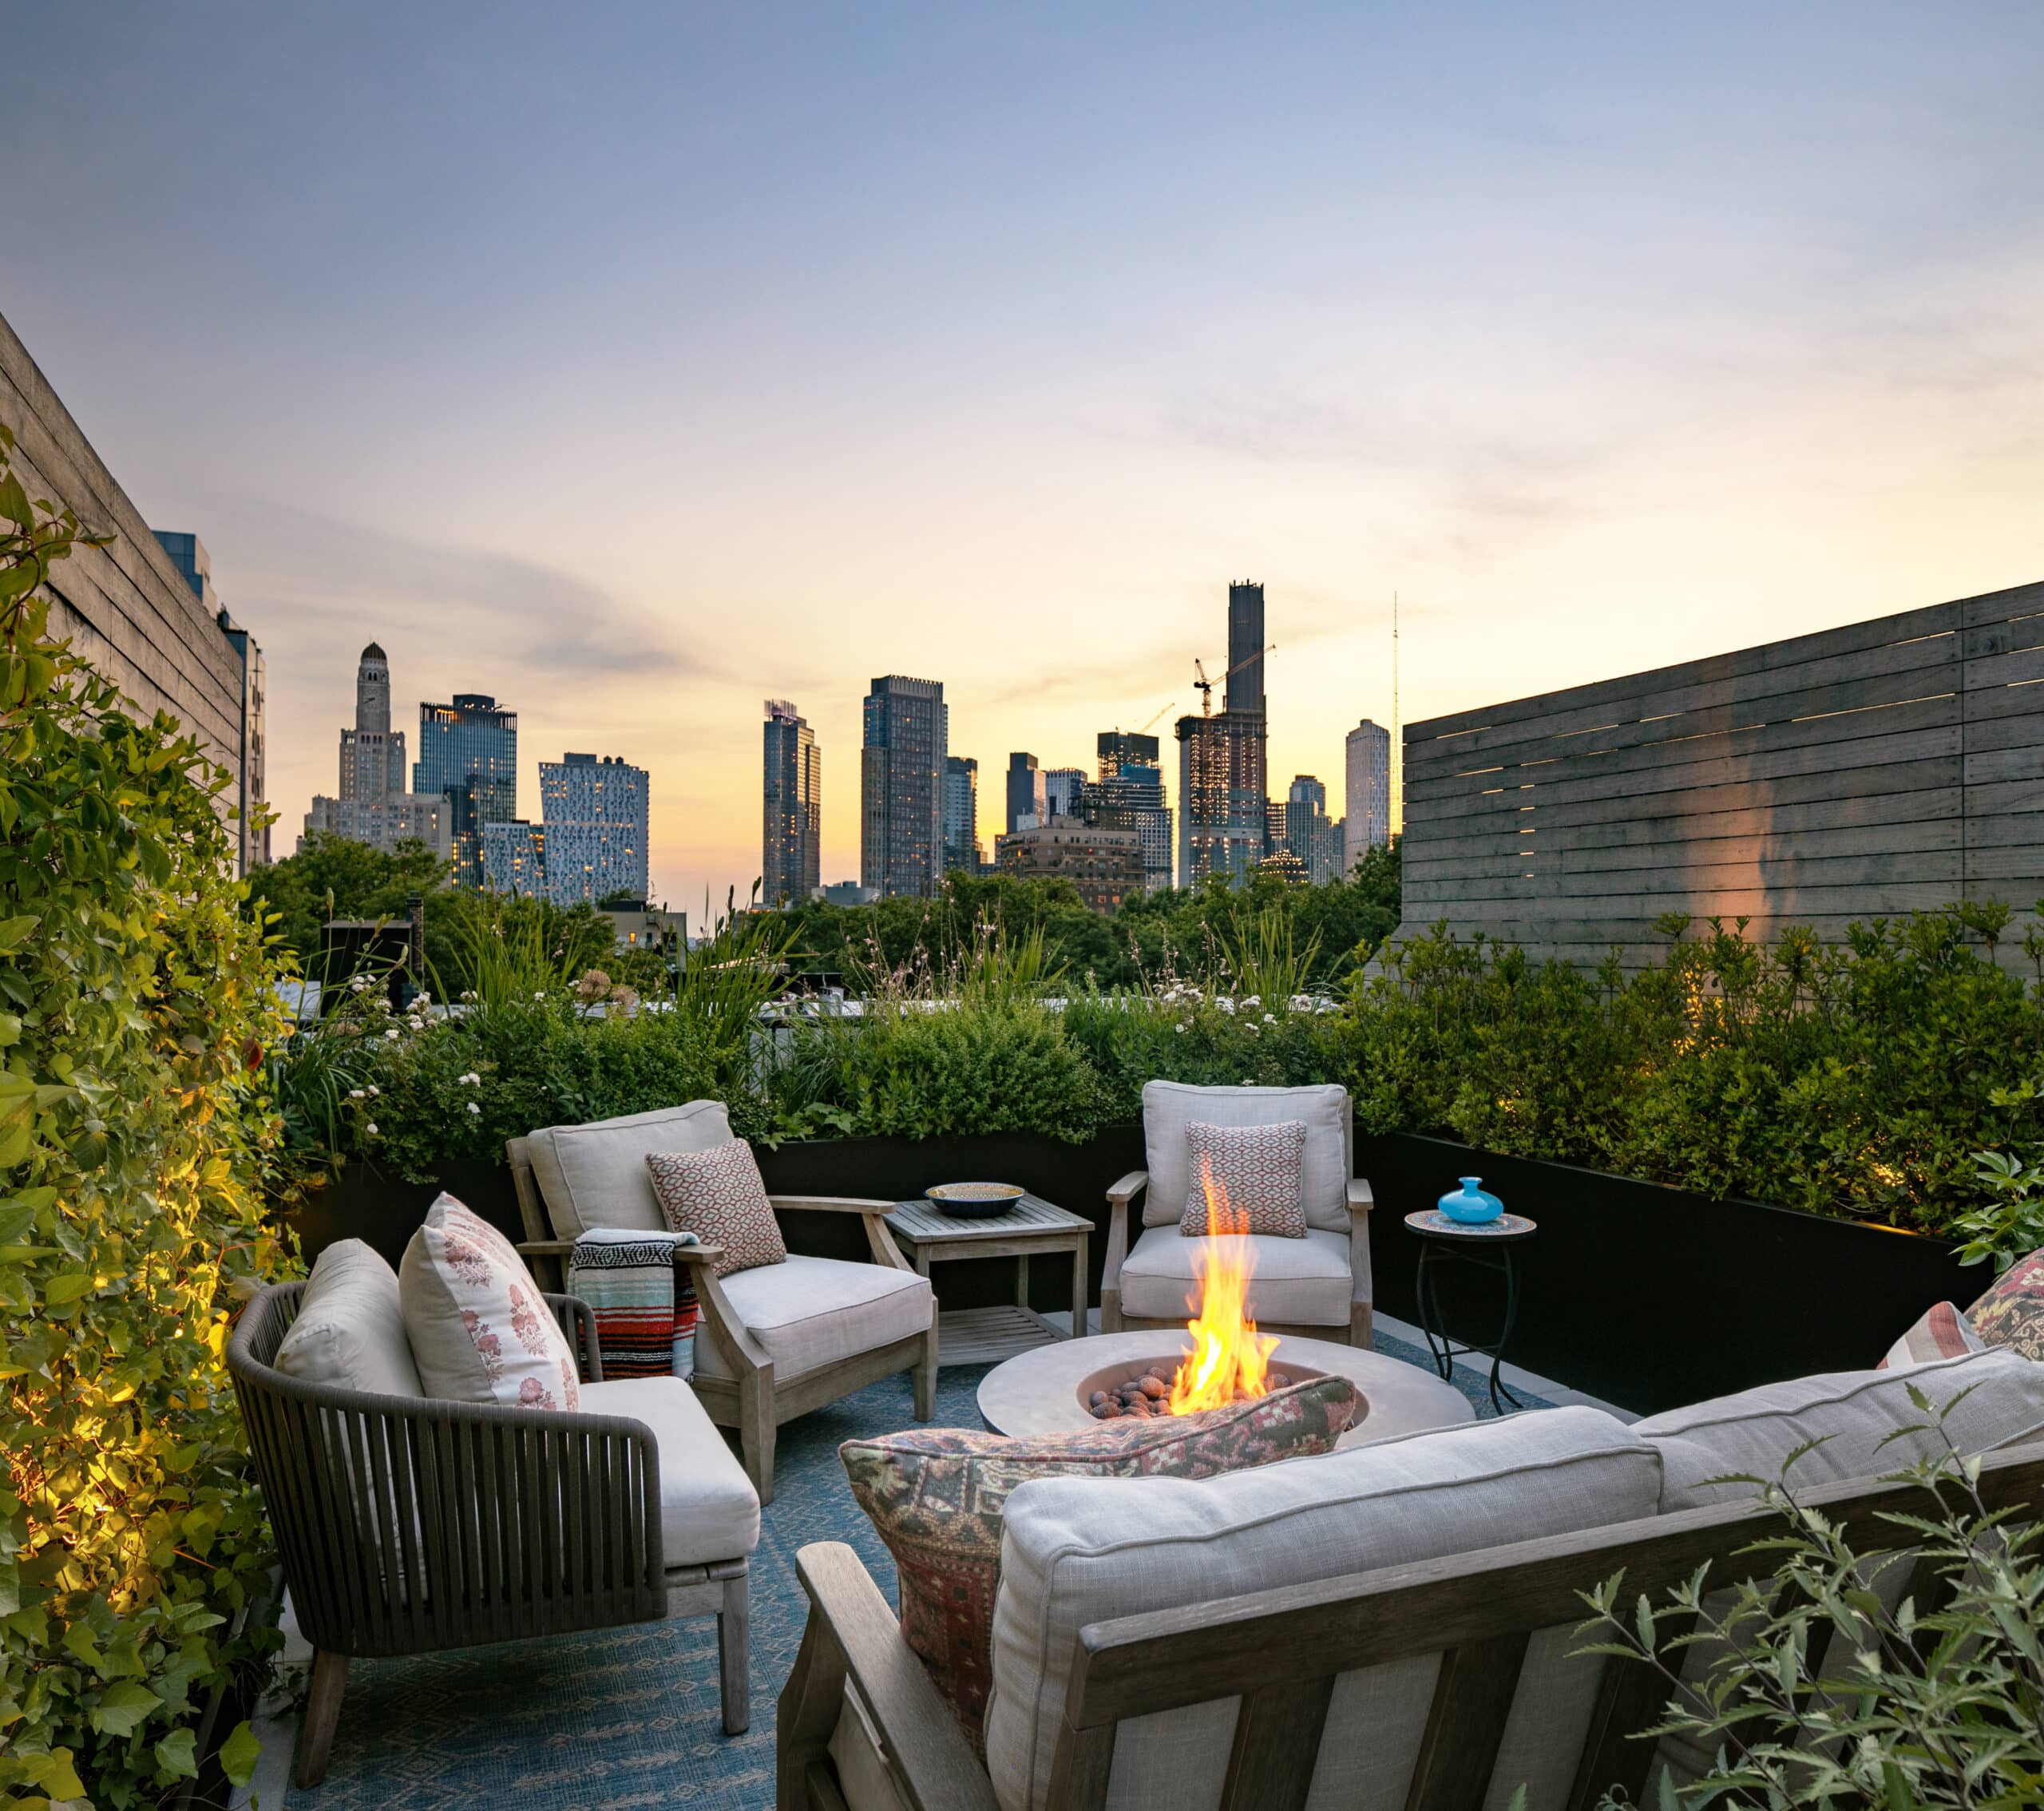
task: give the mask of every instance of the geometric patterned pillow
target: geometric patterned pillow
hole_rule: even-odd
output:
[[[1986,1343],[1967,1320],[1951,1302],[1935,1303],[1895,1343],[1876,1369],[1897,1371],[1986,1349]]]
[[[786,1261],[787,1251],[750,1145],[735,1136],[723,1144],[698,1152],[648,1154],[645,1159],[663,1213],[673,1231],[694,1233],[702,1244],[722,1247],[723,1254],[713,1267],[717,1276]]]
[[[1220,1223],[1219,1230],[1304,1238],[1307,1230],[1301,1194],[1302,1165],[1307,1127],[1303,1121],[1294,1120],[1262,1125],[1219,1126],[1193,1122],[1186,1127],[1190,1183],[1178,1230],[1184,1238],[1202,1238],[1208,1234],[1210,1203]]]
[[[1349,1379],[1330,1376],[1306,1380],[1256,1400],[1190,1416],[1149,1417],[1031,1439],[953,1429],[921,1429],[843,1444],[839,1449],[854,1495],[895,1559],[902,1632],[978,1750],[991,1683],[991,1640],[1004,1506],[1014,1488],[1047,1475],[1201,1478],[1331,1449],[1355,1417],[1358,1396]]]
[[[2044,1250],[2038,1250],[2015,1263],[1968,1310],[1967,1317],[1980,1338],[1989,1345],[2008,1347],[2033,1360],[2044,1361]]]
[[[426,1393],[442,1399],[549,1409],[580,1408],[578,1369],[570,1344],[520,1255],[501,1233],[445,1192],[435,1201],[403,1254],[399,1271],[399,1298],[406,1333]]]

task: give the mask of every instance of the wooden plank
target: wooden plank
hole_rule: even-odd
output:
[[[1220,1800],[1220,1811],[1305,1811],[1334,1683],[1333,1674],[1301,1680],[1282,1678],[1245,1692],[1238,1711]],[[1285,1670],[1281,1658],[1275,1670]]]
[[[1590,899],[1611,896],[1693,895],[1751,890],[1760,895],[1826,888],[1927,882],[1943,879],[1956,883],[1964,874],[1963,854],[1955,841],[1943,849],[1851,857],[1733,861],[1695,859],[1678,846],[1652,866],[1576,868],[1564,853],[1549,857],[1531,853],[1492,873],[1405,882],[1404,901],[1418,909],[1487,897]]]
[[[1811,683],[1792,683],[1792,674],[1773,673],[1704,689],[1725,694],[1699,703],[1694,689],[1642,697],[1626,707],[1639,715],[1613,718],[1606,707],[1591,707],[1418,746],[1405,768],[1408,782],[1539,756],[1650,746],[1703,735],[1730,733],[1760,724],[1806,719],[1836,723],[1960,692],[1956,644],[1947,639],[1911,645],[1891,656],[1891,671],[1860,671],[1827,663],[1828,676]]]
[[[2024,844],[1968,849],[1964,854],[1963,872],[1967,882],[1992,880],[2019,881],[2027,883],[2044,882],[2044,839]]]
[[[1464,1644],[1443,1653],[1408,1799],[1407,1811],[1455,1811],[1483,1802],[1521,1673],[1531,1631],[1519,1630],[1494,1639]]]
[[[1527,781],[1515,788],[1431,802],[1424,810],[1406,818],[1405,849],[1473,826],[1452,823],[1458,818],[1494,822],[1527,805],[1573,824],[1610,824],[1646,815],[1751,809],[1759,802],[1777,807],[1888,796],[1891,793],[1956,787],[1960,781],[1960,754],[1881,762],[1878,783],[1852,768],[1770,778],[1765,796],[1757,796],[1748,774],[1699,779],[1693,775],[1670,775],[1654,789],[1629,794],[1624,806],[1598,795],[1584,797]]]
[[[1674,862],[1690,869],[1737,861],[1764,865],[1791,860],[1915,854],[1958,848],[1963,839],[1962,822],[1955,815],[1905,822],[1775,834],[1756,833],[1741,836],[1682,835],[1678,819],[1659,837],[1610,840],[1601,833],[1614,826],[1541,828],[1534,838],[1499,838],[1487,852],[1455,856],[1431,856],[1407,862],[1406,881],[1441,882],[1487,873],[1534,848],[1547,864],[1574,874],[1666,867]]]
[[[1955,602],[1915,609],[1784,640],[1416,722],[1406,728],[1407,744],[1525,722],[1562,709],[1608,706],[1769,672],[1866,654],[1933,636],[1954,636],[1963,625],[1963,605]]]
[[[1889,759],[1911,759],[1908,741],[1947,738],[1948,747],[1921,747],[1916,752],[1959,752],[1962,700],[1955,694],[1849,717],[1757,724],[1729,733],[1605,751],[1589,749],[1512,764],[1486,778],[1486,785],[1547,787],[1591,779],[1598,782],[1681,775],[1714,760],[1749,760],[1785,751],[1803,751],[1813,756],[1808,766],[1781,771],[1817,771],[1880,761],[1883,747],[1896,751]],[[1409,807],[1436,799],[1462,796],[1474,790],[1467,777],[1450,775],[1429,780],[1409,779],[1404,792]]]
[[[2032,745],[1968,752],[1964,758],[1963,775],[1968,786],[2008,781],[2027,781],[2034,785],[2044,781],[2044,746]]]

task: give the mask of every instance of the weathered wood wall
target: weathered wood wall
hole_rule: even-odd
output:
[[[1616,945],[1632,966],[1665,952],[1653,922],[1668,911],[1750,920],[1749,937],[1804,924],[1834,939],[1851,923],[1966,899],[2002,898],[2027,917],[2044,886],[2044,582],[1408,726],[1404,732],[1404,933],[1445,917],[1461,937],[1477,931],[1518,943],[1531,955],[1595,963]]]
[[[0,317],[0,419],[18,438],[13,469],[29,494],[73,509],[88,529],[117,537],[107,549],[80,549],[53,571],[50,632],[65,639],[146,714],[164,708],[203,740],[213,757],[239,774],[241,763],[242,662],[3,317]]]

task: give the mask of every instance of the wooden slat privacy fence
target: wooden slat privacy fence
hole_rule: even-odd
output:
[[[2044,582],[1409,725],[1404,732],[1404,937],[1445,917],[1456,932],[1515,941],[1531,956],[1596,963],[1615,945],[1631,966],[1664,953],[1653,923],[1669,911],[1749,920],[1748,936],[1769,938],[1793,924],[1839,938],[1849,924],[1965,900],[2003,899],[2028,917],[2044,884]]]

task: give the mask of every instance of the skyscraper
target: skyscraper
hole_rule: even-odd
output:
[[[1214,873],[1238,882],[1264,858],[1267,840],[1266,716],[1263,682],[1264,591],[1260,583],[1230,583],[1228,604],[1228,663],[1222,710],[1218,714],[1180,718],[1175,728],[1181,751],[1178,881],[1181,886],[1194,886]]]
[[[391,729],[391,684],[387,658],[381,645],[373,641],[362,650],[355,677],[355,724],[339,729],[338,797],[315,796],[305,820],[305,835],[329,833],[390,853],[403,840],[423,841],[442,861],[453,858],[452,805],[440,794],[422,796],[406,791],[406,736]]]
[[[1145,893],[1167,891],[1172,886],[1174,856],[1171,813],[1159,760],[1159,741],[1154,736],[1115,731],[1100,733],[1098,739],[1099,778],[1084,787],[1080,811],[1088,822],[1106,826],[1133,828],[1139,834],[1143,854]]]
[[[517,712],[498,707],[493,697],[480,694],[456,694],[449,704],[421,703],[418,759],[414,764],[414,793],[446,795],[450,803],[457,884],[473,887],[482,885],[481,830],[487,823],[510,822],[517,816]]]
[[[1343,862],[1345,872],[1352,872],[1369,847],[1388,842],[1391,832],[1391,747],[1388,731],[1365,717],[1346,737],[1346,814]]]
[[[270,826],[255,822],[266,810],[265,750],[265,666],[260,647],[248,632],[235,621],[212,589],[209,557],[198,536],[187,531],[151,531],[200,604],[212,614],[239,672],[238,736],[225,763],[236,772],[238,782],[229,795],[238,811],[237,838],[241,873],[270,862]]]
[[[806,902],[820,885],[821,752],[813,731],[788,700],[768,699],[765,703],[762,900],[769,906]]]
[[[1044,779],[1036,755],[1020,751],[1011,753],[1006,778],[1005,831],[1012,834],[1025,818],[1034,822],[1041,822],[1048,814]]]
[[[485,824],[481,835],[485,886],[493,892],[517,897],[546,898],[545,829],[524,819]]]
[[[1314,775],[1296,775],[1282,806],[1273,807],[1283,814],[1282,846],[1302,862],[1309,881],[1317,885],[1340,878],[1343,869],[1342,826],[1327,814],[1325,787]]]
[[[1077,817],[1079,814],[1080,796],[1087,776],[1082,768],[1069,767],[1044,771],[1042,777],[1046,807],[1049,816]]]
[[[862,883],[886,896],[933,897],[941,882],[943,855],[943,783],[948,747],[948,716],[941,684],[898,676],[876,677],[864,702],[862,762]]]
[[[648,890],[649,776],[648,771],[615,757],[566,752],[560,763],[541,763],[545,894],[557,906],[594,903],[620,892],[644,902]]]
[[[944,869],[946,873],[961,871],[969,874],[978,874],[984,865],[982,850],[977,838],[977,759],[947,754],[944,783]]]

